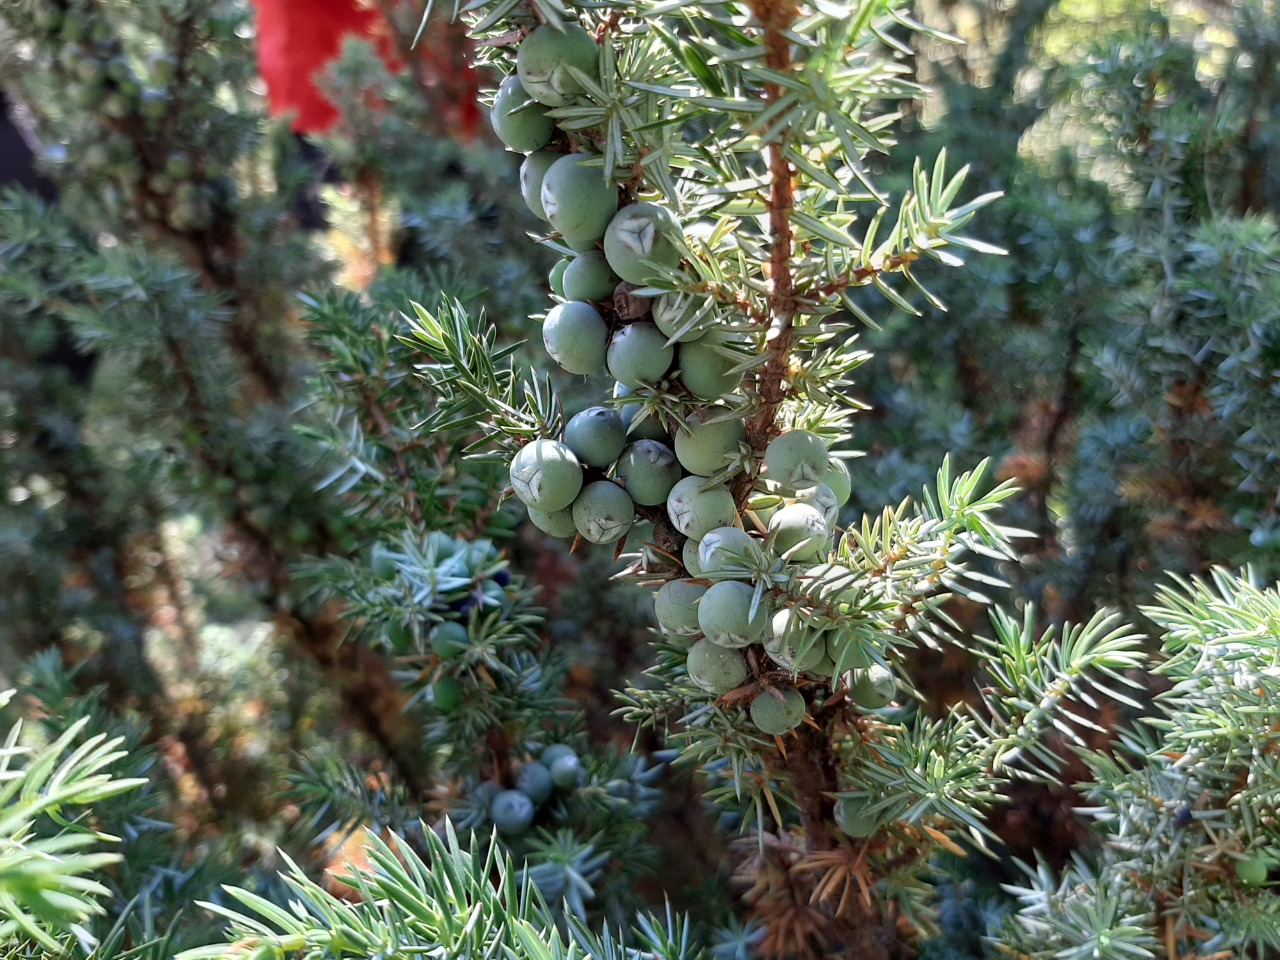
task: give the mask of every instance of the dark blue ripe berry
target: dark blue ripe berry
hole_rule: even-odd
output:
[[[550,775],[555,785],[560,788],[567,789],[576,786],[580,780],[583,769],[580,761],[576,754],[571,753],[558,757],[550,766]]]
[[[515,787],[530,797],[535,805],[540,805],[548,799],[554,787],[551,771],[542,762],[532,761],[522,765],[516,777]]]
[[[535,811],[534,803],[528,795],[518,789],[500,791],[494,798],[490,806],[490,816],[500,832],[508,834],[518,834],[526,830],[533,822]]]

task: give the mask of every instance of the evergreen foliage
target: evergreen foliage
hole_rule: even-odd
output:
[[[1008,250],[1008,256],[927,277],[947,312],[916,299],[922,320],[904,313],[886,319],[866,343],[892,360],[867,371],[859,386],[874,409],[863,434],[870,454],[854,501],[868,510],[897,500],[929,477],[938,456],[950,452],[966,465],[996,454],[1000,475],[1015,478],[1026,494],[1011,505],[1011,520],[1035,533],[1016,580],[1059,619],[1079,618],[1097,602],[1121,603],[1133,617],[1165,571],[1203,574],[1214,561],[1252,562],[1261,575],[1275,576],[1275,397],[1270,383],[1275,345],[1276,192],[1259,150],[1275,142],[1275,6],[1263,0],[1194,13],[1158,6],[1130,16],[1026,0],[997,8],[979,4],[925,5],[922,19],[967,41],[964,47],[921,41],[920,75],[938,94],[917,103],[904,134],[904,152],[969,151],[981,189],[1005,190],[1007,198],[984,213],[984,235]],[[906,182],[902,164],[889,182]]]
[[[334,226],[317,245],[294,228],[301,174],[292,143],[264,120],[252,79],[247,7],[231,0],[165,0],[153,14],[114,0],[25,0],[0,11],[0,79],[31,109],[64,193],[56,205],[8,192],[0,202],[1,561],[22,570],[0,611],[23,652],[52,647],[21,668],[24,725],[0,752],[0,937],[13,957],[366,957],[408,953],[544,958],[897,956],[1174,957],[1278,950],[1274,737],[1280,594],[1265,584],[1275,556],[1276,183],[1262,159],[1274,135],[1275,17],[1270,0],[1251,0],[1231,14],[1242,57],[1202,57],[1178,20],[1152,15],[1072,66],[1046,0],[979,10],[981,30],[1004,45],[949,54],[956,5],[911,16],[893,2],[476,0],[458,9],[495,84],[496,135],[528,155],[517,186],[508,156],[423,137],[439,123],[422,85],[354,42],[325,80],[344,112],[326,147],[349,186],[327,191]],[[1039,861],[1001,902],[974,866],[997,839],[986,817],[1019,786],[1067,781],[1083,763],[1091,842],[1061,868]],[[172,517],[195,516],[250,621],[269,621],[270,647],[216,641],[173,550]],[[664,855],[714,856],[663,837],[679,804],[699,841],[728,839],[724,875],[686,878],[654,870]],[[956,652],[974,665],[965,702],[938,706],[924,662]],[[625,688],[612,718],[582,693],[581,663],[595,656]],[[1118,599],[1162,634],[1154,697],[1142,673],[1144,636],[1097,601]],[[883,384],[855,334],[890,347],[895,374],[931,370],[927,390]],[[1255,571],[1154,588],[1155,574],[1249,556]],[[653,643],[636,658],[626,645],[632,602],[657,591]],[[1078,148],[1053,159],[1020,146],[1050,123],[1064,124]],[[576,595],[612,649],[546,616]],[[696,923],[648,908],[656,895],[693,896]],[[586,574],[571,588],[552,537],[571,539]],[[938,103],[974,125],[928,128]],[[243,679],[224,681],[210,662],[235,654]],[[540,334],[559,371],[514,339]],[[1007,606],[1006,580],[1040,601]],[[894,144],[899,108],[917,121]]]

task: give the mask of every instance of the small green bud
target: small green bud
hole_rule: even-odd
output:
[[[1249,857],[1235,862],[1235,873],[1242,886],[1255,887],[1264,885],[1267,881],[1269,873],[1275,865],[1274,861],[1263,857]]]

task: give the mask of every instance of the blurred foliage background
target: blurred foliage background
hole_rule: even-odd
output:
[[[513,157],[458,111],[458,38],[433,20],[425,36],[450,53],[393,70],[370,43],[350,38],[322,80],[341,118],[305,141],[267,114],[252,7],[237,0],[163,0],[153,6],[103,0],[16,0],[0,11],[0,84],[49,184],[45,199],[11,186],[0,199],[0,685],[21,691],[7,709],[54,738],[78,718],[127,738],[129,772],[149,785],[111,807],[102,828],[125,839],[100,937],[122,916],[130,943],[174,925],[179,941],[202,942],[210,917],[178,909],[232,879],[270,892],[281,848],[312,870],[350,856],[358,824],[410,833],[419,817],[482,824],[481,794],[516,777],[522,755],[571,741],[588,769],[581,787],[539,815],[545,831],[523,849],[545,893],[610,918],[664,892],[721,926],[719,956],[747,955],[754,933],[730,917],[734,870],[750,860],[709,824],[691,776],[666,769],[667,754],[617,723],[610,692],[645,666],[649,610],[640,592],[607,581],[618,565],[600,551],[573,558],[501,502],[502,469],[463,459],[476,426],[441,418],[419,373],[402,310],[455,297],[499,322],[502,350],[536,366],[542,351],[522,346],[545,302],[552,255],[531,245]],[[998,571],[1056,620],[1079,619],[1106,603],[1137,617],[1166,575],[1249,563],[1268,581],[1280,574],[1280,23],[1275,1],[1123,3],[1118,0],[921,0],[915,15],[961,42],[914,39],[920,96],[906,108],[899,150],[880,173],[896,194],[908,188],[911,158],[947,153],[972,168],[975,192],[1003,191],[975,232],[1007,253],[921,277],[947,308],[919,302],[916,316],[867,301],[878,327],[861,334],[875,358],[861,369],[851,521],[919,490],[949,451],[965,469],[992,454],[1023,490],[1009,517],[1027,532],[1024,562]],[[1066,790],[1022,797],[1001,816],[1012,853],[1064,860],[1082,840]],[[979,955],[999,867],[956,867],[933,956]],[[971,665],[951,654],[920,681],[937,708],[967,696]],[[393,41],[411,37],[420,9],[381,4]],[[448,656],[435,641],[445,621],[467,628],[467,653]]]

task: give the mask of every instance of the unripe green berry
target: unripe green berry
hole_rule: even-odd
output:
[[[609,481],[597,481],[587,485],[573,502],[573,515],[577,531],[589,542],[600,544],[614,543],[624,537],[635,521],[634,502],[621,487]]]
[[[733,526],[725,526],[709,531],[700,541],[698,551],[698,563],[703,575],[725,577],[748,576],[748,568],[743,562],[731,559],[730,555],[745,557],[748,561],[763,558],[759,543],[746,532]]]
[[[659,441],[670,448],[672,439],[656,416],[649,415],[642,418],[638,417],[645,405],[638,403],[619,405],[620,415],[627,430],[629,438],[633,440],[649,439]],[[616,382],[613,394],[615,398],[631,396],[637,393],[637,389]]]
[[[682,558],[685,569],[690,577],[697,578],[703,576],[698,555],[700,542],[692,538],[687,538],[684,543],[682,549]]]
[[[465,626],[455,621],[447,621],[437,625],[433,631],[430,640],[432,651],[442,659],[446,660],[455,658],[463,653],[469,648],[470,642],[469,632]]]
[[[569,265],[569,260],[562,259],[555,264],[551,269],[548,276],[548,284],[552,292],[558,296],[566,299],[575,300],[581,298],[565,298],[564,276]]]
[[[705,692],[719,696],[737,688],[747,679],[748,669],[745,658],[740,652],[720,646],[705,638],[693,644],[687,653],[686,668],[690,680]]]
[[[556,758],[550,766],[550,773],[555,786],[565,790],[577,785],[581,780],[583,769],[580,759],[575,753]]]
[[[517,51],[517,73],[524,88],[537,102],[554,107],[567,105],[586,91],[572,74],[570,68],[576,68],[594,80],[599,78],[598,61],[599,49],[591,34],[576,23],[548,24],[535,28],[523,41]]]
[[[599,237],[587,235],[589,236],[578,237],[562,236],[559,241],[576,254],[580,254],[588,252],[599,252]]]
[[[652,264],[673,268],[680,263],[680,252],[672,239],[680,230],[668,210],[651,203],[642,202],[625,206],[614,215],[605,232],[603,243],[604,253],[614,272],[624,280],[642,286],[647,286],[661,279],[661,273]]]
[[[540,220],[548,221],[542,202],[541,193],[543,181],[548,170],[557,161],[564,158],[566,154],[542,150],[529,154],[520,167],[520,181],[522,197],[531,212]]]
[[[810,506],[819,512],[823,517],[829,531],[834,530],[838,522],[840,505],[834,492],[825,483],[819,483],[798,493],[796,502]]]
[[[826,646],[824,636],[803,621],[794,608],[784,608],[775,612],[771,619],[769,636],[764,642],[765,651],[777,664],[785,669],[798,672],[812,670],[826,658]]]
[[[672,487],[666,502],[668,517],[679,532],[698,541],[710,531],[718,527],[736,526],[737,516],[736,508],[731,492],[724,484],[715,484],[703,489],[707,482],[704,477],[693,476],[683,478]]]
[[[837,673],[837,666],[830,656],[824,653],[822,657],[815,663],[801,671],[809,676],[817,678],[825,681],[830,681]]]
[[[561,295],[570,300],[595,301],[605,301],[612,297],[619,279],[610,268],[603,253],[598,250],[591,250],[581,254],[567,263],[567,268],[563,273],[563,290]]]
[[[640,440],[630,444],[624,449],[615,466],[615,476],[623,485],[627,492],[636,503],[647,506],[654,506],[665,503],[672,489],[680,478],[681,472],[673,452],[662,443],[652,440]]]
[[[860,593],[859,578],[850,567],[836,563],[820,563],[806,569],[801,576],[807,590],[826,602],[837,606],[856,601]]]
[[[793,729],[803,721],[806,710],[804,698],[797,689],[790,688],[780,691],[770,688],[760,694],[751,702],[750,715],[753,722],[763,733],[770,735],[781,735]]]
[[[550,224],[568,240],[588,243],[601,237],[617,208],[617,189],[611,181],[605,181],[601,166],[587,166],[588,156],[580,154],[564,155],[549,167],[542,181],[540,196],[544,212]]]
[[[413,642],[413,634],[409,627],[404,623],[397,621],[389,624],[386,629],[385,634],[387,642],[396,653],[405,654],[409,652]]]
[[[712,585],[703,596],[698,608],[698,625],[705,637],[718,645],[732,648],[743,647],[762,640],[770,621],[770,613],[763,601],[755,605],[753,613],[754,588],[750,585],[736,581],[722,581]]]
[[[440,713],[449,714],[453,712],[460,706],[463,695],[463,689],[461,683],[453,676],[443,675],[431,685],[431,703]]]
[[[675,433],[674,448],[681,465],[691,473],[707,477],[712,476],[725,468],[730,458],[738,452],[739,446],[746,438],[745,422],[739,417],[716,419],[727,412],[725,408],[712,407],[689,415],[686,419],[688,430],[680,429]]]
[[[1235,874],[1242,885],[1252,887],[1261,886],[1267,882],[1269,873],[1275,863],[1267,858],[1259,857],[1251,857],[1241,860],[1237,860],[1235,864]]]
[[[678,362],[681,382],[694,396],[704,400],[714,401],[732,393],[742,382],[743,374],[731,370],[742,361],[728,356],[716,349],[732,341],[724,334],[714,330],[695,342],[684,342],[679,345]]]
[[[542,149],[550,141],[556,125],[547,114],[546,107],[535,101],[524,88],[518,76],[512,75],[503,81],[496,92],[490,117],[494,132],[508,149],[522,154]]]
[[[765,462],[769,478],[779,483],[793,488],[806,487],[818,482],[824,477],[829,467],[827,445],[817,435],[805,430],[793,430],[782,434],[770,441],[765,452]]]
[[[531,522],[541,531],[551,536],[559,538],[570,538],[576,535],[577,529],[573,519],[572,508],[568,506],[552,512],[547,512],[531,507],[526,507]]]
[[[878,825],[878,818],[870,812],[871,802],[864,798],[845,797],[837,800],[834,810],[834,818],[838,827],[847,835],[857,838],[864,838],[872,834]]]
[[[595,406],[582,411],[571,418],[565,429],[563,439],[581,463],[596,467],[605,467],[617,460],[626,446],[626,431],[618,412],[611,407]]]
[[[652,310],[652,320],[662,333],[670,340],[685,343],[697,341],[706,335],[707,331],[701,324],[707,320],[709,315],[704,306],[709,302],[702,298],[673,294],[667,294],[655,300]]]
[[[555,785],[548,767],[537,761],[531,761],[521,765],[515,779],[515,787],[528,796],[535,806],[541,805],[550,797]]]
[[[880,665],[876,664],[869,667],[851,670],[850,699],[862,709],[871,710],[883,708],[892,702],[896,694],[896,681],[891,671]]]
[[[865,641],[852,633],[842,630],[831,630],[826,635],[826,647],[827,655],[834,663],[836,668],[841,671],[868,668],[876,664],[871,651]]]
[[[633,388],[660,381],[670,367],[675,352],[673,347],[666,345],[665,338],[651,322],[636,322],[623,327],[615,333],[608,346],[606,362],[610,373],[617,381]]]
[[[769,528],[775,551],[792,562],[817,560],[826,550],[830,533],[822,514],[812,507],[802,503],[792,503],[778,510],[769,521]]]
[[[839,506],[844,506],[851,497],[851,477],[846,461],[832,456],[828,462],[828,468],[821,481],[833,491]]]
[[[543,325],[543,339],[547,352],[556,363],[569,373],[587,376],[597,371],[605,364],[608,341],[608,327],[598,311],[590,304],[578,301],[568,301],[554,307],[548,312]]]
[[[708,586],[696,584],[688,580],[670,580],[660,588],[655,596],[655,616],[659,626],[665,634],[677,636],[691,636],[699,633],[698,618],[698,603],[707,591]]]
[[[510,469],[510,478],[516,496],[524,503],[546,513],[551,513],[572,504],[582,488],[583,479],[581,466],[568,446],[555,440],[539,439],[523,447],[514,457]]]
[[[386,580],[396,576],[399,570],[399,562],[394,555],[379,545],[374,545],[371,554],[371,568],[374,575],[380,579]]]
[[[494,797],[490,806],[490,816],[500,832],[512,835],[524,832],[532,824],[535,813],[535,806],[531,798],[520,790],[502,790]]]

